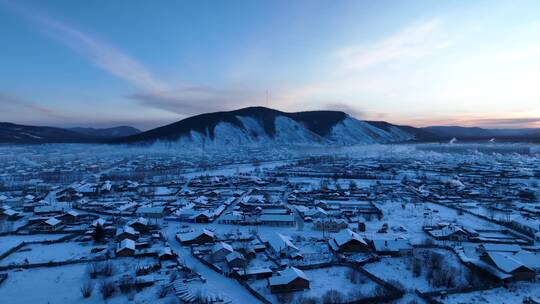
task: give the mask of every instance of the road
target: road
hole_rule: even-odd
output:
[[[225,298],[229,299],[234,303],[242,304],[249,303],[262,303],[236,281],[220,274],[211,269],[192,256],[188,248],[184,247],[176,240],[175,236],[177,232],[176,225],[171,224],[169,227],[162,229],[166,236],[171,247],[181,258],[185,265],[201,274],[206,280],[206,284],[209,290],[217,294],[221,294]]]

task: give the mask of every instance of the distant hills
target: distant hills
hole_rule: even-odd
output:
[[[103,138],[102,137],[114,138],[123,137],[134,135],[142,132],[140,130],[130,126],[116,126],[118,127],[104,128],[84,128],[80,127],[70,128],[69,130],[73,131],[90,136]]]
[[[87,128],[74,128],[68,129],[43,126],[33,126],[21,125],[10,123],[0,123],[0,143],[16,143],[27,144],[50,143],[99,143],[107,142],[115,138],[132,135],[141,132],[134,128],[125,126],[101,129]]]
[[[540,128],[534,128],[504,129],[487,129],[476,127],[446,126],[433,126],[422,128],[422,129],[435,135],[441,139],[439,140],[448,140],[455,138],[461,141],[473,141],[492,140],[506,142],[510,141],[521,142],[540,142]]]
[[[475,127],[445,126],[436,126],[421,128],[397,125],[382,121],[366,121],[356,119],[341,111],[310,111],[289,113],[263,107],[249,107],[237,110],[209,113],[193,116],[174,123],[143,132],[133,127],[123,126],[102,129],[88,128],[72,128],[68,129],[40,126],[28,126],[9,123],[0,123],[0,143],[21,143],[25,144],[44,143],[106,143],[127,144],[176,143],[184,145],[205,146],[265,145],[346,145],[380,143],[427,142],[446,142],[454,138],[460,141],[477,141],[486,142],[493,139],[497,141],[540,142],[540,129],[486,129]]]

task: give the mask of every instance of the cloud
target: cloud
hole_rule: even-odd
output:
[[[148,90],[156,90],[163,89],[163,83],[153,77],[151,73],[138,61],[121,51],[89,35],[74,27],[54,19],[46,14],[8,1],[10,7],[21,15],[36,23],[41,31],[50,36],[60,41],[67,46],[88,58],[97,66],[115,76],[125,80],[141,88]]]
[[[10,6],[22,15],[36,23],[45,34],[56,39],[90,60],[95,65],[101,69],[115,76],[128,82],[137,88],[137,92],[128,95],[129,98],[147,106],[183,115],[198,114],[204,112],[228,109],[244,105],[250,105],[258,101],[264,100],[264,92],[258,92],[251,90],[228,90],[188,85],[174,87],[154,76],[145,65],[124,52],[72,26],[59,21],[43,13],[9,2]]]
[[[356,45],[345,47],[336,51],[336,55],[340,60],[343,67],[348,70],[363,70],[373,66],[407,58],[418,58],[429,54],[435,51],[452,45],[452,42],[443,36],[441,32],[441,26],[439,20],[432,20],[410,26],[389,37],[367,45]]]
[[[9,107],[13,112],[13,114],[20,114],[21,117],[25,114],[21,112],[26,112],[30,111],[29,115],[32,114],[45,115],[49,117],[66,118],[64,114],[52,108],[44,107],[33,102],[27,99],[13,93],[6,91],[0,91],[0,103],[5,112]]]
[[[502,127],[531,127],[540,123],[540,117],[524,117],[520,118],[490,118],[470,119],[465,121],[466,124],[479,126]]]
[[[325,104],[325,107],[329,110],[337,111],[341,111],[346,113],[351,116],[358,119],[361,119],[366,116],[366,113],[360,110],[356,107],[349,105],[350,104],[335,102],[337,103],[329,102]]]
[[[184,115],[190,115],[221,110],[231,110],[238,107],[248,106],[262,102],[265,95],[264,91],[246,90],[229,90],[206,87],[183,87],[185,88],[165,91],[141,92],[132,94],[127,97],[138,101],[145,105]]]

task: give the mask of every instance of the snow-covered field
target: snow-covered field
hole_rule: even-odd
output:
[[[45,241],[52,240],[57,240],[67,235],[61,234],[34,234],[32,235],[12,235],[0,237],[0,254],[4,253],[14,247],[23,242]]]
[[[127,296],[118,292],[111,298],[106,301],[103,300],[98,290],[98,280],[93,280],[94,290],[91,297],[86,299],[82,297],[80,289],[83,284],[88,280],[85,264],[78,264],[55,267],[39,268],[9,272],[9,277],[2,285],[0,289],[0,303],[39,303],[54,304],[77,303],[104,303],[117,304],[129,302]],[[157,290],[151,287],[143,290],[135,295],[133,303],[168,303],[172,298],[158,299],[156,296]]]
[[[358,299],[372,296],[378,285],[367,277],[356,272],[359,278],[357,282],[351,282],[346,274],[351,271],[351,268],[340,266],[332,266],[334,267],[307,270],[303,271],[310,280],[310,288],[306,290],[302,291],[293,292],[293,298],[299,299],[300,297],[307,298],[314,298],[319,299],[327,292],[331,290],[338,291],[347,299]],[[278,296],[272,294],[267,286],[267,280],[257,280],[249,283],[252,287],[274,303],[278,303]]]
[[[452,304],[486,303],[515,304],[522,304],[525,297],[531,297],[536,299],[540,299],[540,289],[537,283],[513,283],[507,288],[500,287],[495,289],[459,294],[455,294],[449,295],[445,298],[440,300],[445,303]]]
[[[77,260],[83,258],[88,258],[92,255],[90,251],[92,247],[87,243],[65,242],[60,243],[48,244],[30,244],[24,246],[16,252],[11,254],[4,259],[0,261],[0,266],[4,266],[14,264],[22,264],[26,263],[33,264],[38,263],[67,261],[68,260]]]

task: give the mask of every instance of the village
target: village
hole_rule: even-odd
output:
[[[347,147],[338,150],[281,148],[238,151],[183,151],[135,148],[114,149],[87,145],[3,146],[0,151],[0,303],[372,303],[540,303],[540,164],[535,146],[505,144],[489,146],[425,144],[421,145],[383,145]]]

